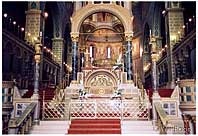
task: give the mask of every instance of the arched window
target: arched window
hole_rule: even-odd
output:
[[[94,46],[92,45],[90,45],[90,52],[89,50],[90,54],[90,57],[93,58],[94,58],[94,52],[95,54],[94,50]]]
[[[107,58],[110,59],[111,57],[111,48],[109,47],[107,47]]]
[[[100,1],[94,1],[94,4],[100,4],[102,2]]]
[[[121,6],[124,7],[124,1],[121,1]]]
[[[109,1],[103,1],[104,4],[109,4],[111,2]]]

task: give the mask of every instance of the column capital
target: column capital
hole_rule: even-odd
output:
[[[150,42],[153,43],[151,42],[156,42],[157,36],[155,36],[151,35],[150,38]]]
[[[156,53],[157,51],[157,38],[154,36],[150,36],[150,41],[152,52],[152,53]]]
[[[70,33],[72,41],[73,42],[78,42],[79,37],[79,33],[77,32],[72,32]]]
[[[128,41],[132,41],[133,33],[134,32],[125,32],[125,40]]]
[[[40,54],[41,52],[41,45],[42,47],[41,43],[35,43],[35,54]]]
[[[155,52],[154,54],[151,54],[151,56],[152,62],[156,62],[158,60],[158,56]]]

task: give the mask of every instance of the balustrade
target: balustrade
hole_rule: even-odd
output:
[[[154,107],[155,107],[157,115],[157,126],[160,132],[160,134],[167,134],[167,129],[168,127],[167,122],[168,124],[168,119],[167,115],[162,107],[161,103],[155,103]]]
[[[23,113],[22,116],[13,118],[9,121],[9,133],[12,134],[24,134],[28,133],[32,126],[34,121],[33,122],[34,118],[34,114],[35,110],[37,104],[35,103],[31,103],[31,104],[27,106],[27,107]]]

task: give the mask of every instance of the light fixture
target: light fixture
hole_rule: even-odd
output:
[[[37,37],[34,37],[34,40],[37,41],[38,40]]]
[[[21,29],[22,33],[24,30],[23,26]]]
[[[189,18],[189,22],[193,21],[192,20],[192,18]]]
[[[167,48],[167,45],[165,45],[165,48]]]
[[[13,25],[16,25],[16,21],[13,21]]]
[[[167,12],[164,10],[163,9],[162,14],[165,14]]]
[[[185,25],[183,25],[182,28],[185,28]]]
[[[70,73],[72,71],[72,67],[69,67]]]
[[[28,36],[31,36],[30,32],[29,34],[28,32]]]
[[[4,17],[7,18],[7,13],[4,13]]]
[[[48,17],[48,13],[46,12],[44,12],[44,17],[47,18]]]

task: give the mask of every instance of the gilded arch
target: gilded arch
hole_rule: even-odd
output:
[[[117,87],[117,85],[118,77],[114,74],[111,72],[107,70],[103,69],[104,70],[96,70],[92,72],[86,77],[85,82],[85,87],[89,87],[91,83],[92,80],[99,75],[104,75],[108,77],[112,82],[112,87]]]
[[[115,4],[89,4],[83,8],[79,9],[72,17],[71,19],[72,25],[71,30],[71,34],[74,34],[79,35],[79,33],[81,25],[86,18],[91,15],[98,12],[106,12],[111,13],[117,17],[119,18],[122,23],[124,27],[126,35],[127,34],[132,34],[132,23],[133,17],[128,10],[122,7]]]

